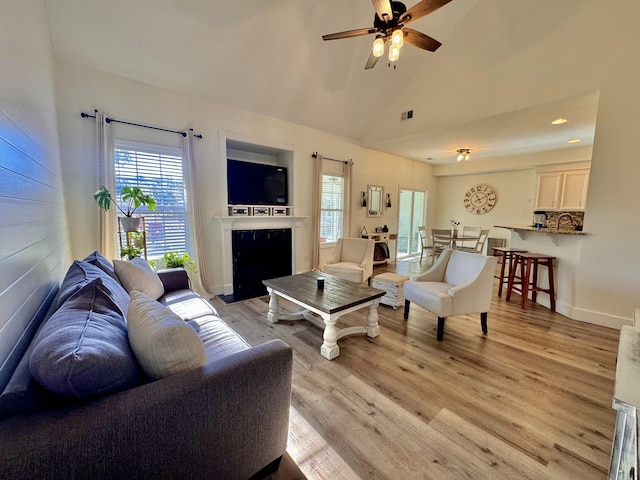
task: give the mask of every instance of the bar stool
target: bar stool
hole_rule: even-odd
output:
[[[493,251],[493,255],[501,257],[501,265],[500,274],[493,277],[499,279],[498,296],[501,297],[504,284],[508,284],[509,278],[514,264],[513,255],[516,253],[526,253],[527,251],[522,249],[501,247],[492,247]],[[508,261],[509,267],[507,272],[505,275],[505,268]]]
[[[537,292],[541,291],[549,294],[551,311],[555,313],[555,296],[553,272],[553,261],[557,257],[534,253],[513,253],[515,264],[509,275],[509,281],[507,289],[506,300],[510,300],[511,294],[514,290],[522,294],[522,309],[526,309],[526,302],[530,291],[532,294],[532,301],[536,302]],[[537,283],[538,265],[546,266],[548,271],[548,288],[537,287]],[[520,266],[520,277],[515,273]],[[515,286],[520,284],[520,288]]]

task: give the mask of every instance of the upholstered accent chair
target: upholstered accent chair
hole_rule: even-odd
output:
[[[481,313],[481,326],[483,334],[487,334],[487,316],[491,302],[494,275],[497,258],[449,249],[446,249],[428,271],[416,277],[411,281],[406,281],[403,286],[405,301],[404,318],[408,319],[411,301],[438,316],[437,339],[442,341],[445,318],[452,316],[477,313]]]
[[[356,283],[370,282],[373,271],[374,245],[374,241],[369,239],[353,238],[339,238],[335,248],[331,256],[326,262],[322,270],[326,273],[331,274]]]

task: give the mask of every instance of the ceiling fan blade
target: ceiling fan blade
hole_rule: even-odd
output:
[[[376,32],[379,30],[376,28],[371,27],[367,28],[364,28],[352,30],[330,34],[324,35],[322,36],[323,40],[333,40],[338,39],[349,38],[371,34]]]
[[[417,20],[449,3],[452,0],[422,0],[406,11],[399,19],[399,23],[406,25]]]
[[[442,44],[438,41],[427,35],[412,29],[408,28],[404,28],[404,40],[409,43],[419,48],[427,50],[433,52],[437,50]]]
[[[393,18],[393,13],[391,7],[391,2],[388,0],[371,0],[377,15],[380,19],[386,23]]]
[[[372,54],[374,53],[371,53],[367,61],[365,66],[365,70],[372,69],[376,64],[381,57],[377,57]]]

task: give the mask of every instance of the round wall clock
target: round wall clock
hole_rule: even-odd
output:
[[[497,197],[492,188],[486,185],[477,185],[472,187],[465,193],[464,202],[465,207],[469,212],[477,214],[483,214],[488,212],[496,205]]]

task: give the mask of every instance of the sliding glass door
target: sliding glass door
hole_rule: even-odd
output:
[[[399,199],[398,247],[397,254],[399,258],[420,253],[420,239],[417,226],[426,225],[426,192],[421,190],[405,189],[401,188]]]

